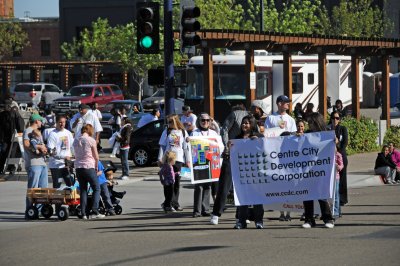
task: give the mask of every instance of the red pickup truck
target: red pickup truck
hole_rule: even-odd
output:
[[[91,105],[96,102],[99,106],[100,111],[104,105],[114,100],[123,100],[124,98],[122,91],[117,85],[111,84],[88,84],[86,85],[80,85],[72,87],[69,91],[64,97],[56,99],[53,104],[52,108],[55,113],[65,113],[68,111],[78,111],[79,104],[86,104]]]

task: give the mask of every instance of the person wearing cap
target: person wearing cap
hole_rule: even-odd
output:
[[[35,153],[31,148],[30,137],[34,129],[35,130],[40,129],[44,120],[39,114],[35,113],[30,116],[29,123],[30,123],[29,127],[24,130],[23,135],[24,156],[25,160],[25,166],[28,176],[28,181],[27,188],[48,188],[48,172],[47,165],[44,158],[43,154],[47,154],[47,149],[45,144],[38,144],[36,148],[41,152],[39,154]],[[32,204],[28,198],[26,198],[26,211]],[[40,140],[43,143],[43,139]],[[24,217],[27,217],[26,213]]]
[[[193,115],[193,110],[190,108],[191,107],[186,105],[182,107],[183,114],[180,119],[185,128],[189,135],[194,129],[196,129],[196,125],[197,117],[194,113]]]
[[[211,215],[209,211],[210,205],[211,183],[202,183],[200,184],[195,184],[194,189],[194,195],[193,216],[194,218],[202,216],[209,216]],[[192,131],[191,136],[199,136],[210,137],[214,138],[217,142],[219,147],[220,155],[224,149],[224,145],[223,145],[221,136],[215,131],[211,127],[211,123],[212,121],[210,116],[206,113],[201,113],[197,122],[196,129]],[[212,182],[213,184],[216,182]]]
[[[260,133],[263,133],[264,129],[264,124],[261,120],[267,113],[266,103],[264,101],[260,100],[253,100],[251,104],[251,112],[255,118],[256,118]]]
[[[274,114],[269,115],[265,122],[264,127],[266,128],[270,128],[279,127],[285,131],[292,132],[296,132],[297,130],[296,123],[294,119],[288,114],[287,115],[287,111],[289,108],[289,104],[291,101],[286,95],[282,95],[277,98],[276,103],[278,108],[277,112],[272,113]]]
[[[86,104],[81,104],[79,107],[79,112],[74,117],[72,123],[72,128],[75,134],[73,139],[77,139],[79,138],[81,134],[81,130],[84,125],[89,124],[93,126],[94,130],[94,135],[92,136],[96,141],[96,143],[99,143],[100,139],[100,132],[104,130],[103,129],[98,118],[94,113],[90,111],[90,106]]]
[[[161,115],[160,110],[158,109],[154,109],[151,111],[152,112],[141,117],[138,123],[137,128],[143,127],[145,125],[153,121],[155,121],[159,119]]]

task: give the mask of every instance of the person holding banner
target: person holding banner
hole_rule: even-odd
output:
[[[210,198],[211,186],[210,182],[205,183],[195,184],[194,189],[194,195],[193,216],[194,218],[202,216],[209,216],[211,215],[209,211],[210,205]],[[222,153],[224,149],[224,145],[223,145],[221,136],[215,131],[210,128],[212,120],[210,116],[206,113],[201,113],[196,123],[196,129],[192,130],[191,136],[197,136],[210,137],[215,138],[218,144],[220,153]]]
[[[189,168],[191,165],[189,153],[189,145],[187,141],[188,135],[184,127],[179,118],[177,114],[171,114],[167,116],[168,128],[165,129],[162,134],[159,141],[160,149],[158,160],[158,165],[161,166],[163,156],[166,151],[171,151],[175,152],[177,156],[176,161],[173,167],[175,173],[181,172],[181,168],[185,163]],[[183,211],[179,203],[180,181],[181,178],[180,175],[176,175],[173,190],[173,195],[171,203],[172,207],[177,211]],[[163,203],[162,205],[163,209],[164,207]]]
[[[308,121],[309,128],[308,132],[314,132],[327,131],[327,126],[323,116],[318,113],[313,113],[309,116]],[[329,205],[326,199],[318,199],[321,211],[321,218],[324,222],[326,228],[334,228],[334,224],[331,210]],[[303,228],[308,229],[316,226],[314,215],[314,204],[313,200],[303,202],[305,214],[305,222],[302,226]]]
[[[258,127],[257,122],[254,116],[250,115],[244,117],[241,124],[241,132],[237,139],[256,139],[264,136],[258,132]],[[238,211],[237,216],[238,216],[238,220],[233,229],[243,229],[247,227],[246,221],[248,217],[248,205],[243,205],[238,207]],[[257,229],[263,229],[263,225],[264,209],[262,204],[253,205],[254,214],[254,218],[255,224]]]

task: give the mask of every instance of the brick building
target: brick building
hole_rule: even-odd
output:
[[[10,18],[14,17],[14,1],[12,0],[1,0],[0,3],[0,18]]]

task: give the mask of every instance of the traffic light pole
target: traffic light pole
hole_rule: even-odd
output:
[[[175,93],[173,85],[174,74],[173,53],[174,43],[173,39],[172,10],[172,0],[164,0],[164,78],[165,100],[165,107],[164,111],[165,115],[167,115],[175,113],[173,100]]]

